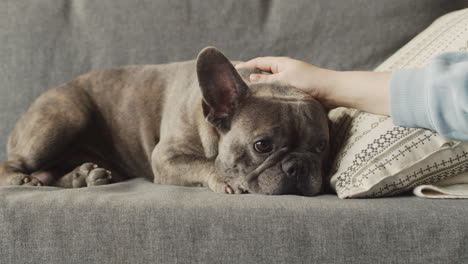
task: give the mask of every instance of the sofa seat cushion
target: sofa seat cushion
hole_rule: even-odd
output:
[[[468,237],[465,230],[468,225],[468,207],[464,201],[442,200],[427,200],[411,197],[405,197],[364,200],[360,199],[344,201],[333,195],[323,195],[315,197],[253,195],[228,195],[218,194],[204,188],[157,185],[143,179],[135,179],[129,181],[105,186],[76,189],[63,189],[52,187],[0,187],[0,249],[1,263],[373,263],[455,263],[461,259],[468,259]]]

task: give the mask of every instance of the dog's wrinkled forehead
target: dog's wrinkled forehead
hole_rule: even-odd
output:
[[[258,82],[253,83],[248,80],[251,73],[259,72],[258,70],[248,69],[240,69],[239,73],[249,88],[249,95],[247,100],[243,106],[243,110],[234,119],[241,122],[242,128],[250,133],[255,134],[254,131],[275,128],[280,128],[285,131],[281,132],[285,136],[291,134],[295,134],[304,138],[326,133],[325,129],[327,128],[326,115],[322,105],[310,95],[292,87],[277,82],[265,83]]]
[[[328,125],[325,111],[320,103],[314,98],[308,94],[292,87],[278,82],[265,83],[249,82],[249,76],[253,73],[258,73],[269,74],[255,69],[238,69],[240,75],[249,88],[249,100],[244,106],[244,110],[239,116],[247,126],[252,125],[259,129],[279,126],[287,130],[287,134],[292,133],[302,137],[302,140],[307,141],[307,137],[322,135],[327,133]],[[263,115],[257,113],[264,113],[269,115],[268,119]],[[247,124],[247,120],[254,124]]]

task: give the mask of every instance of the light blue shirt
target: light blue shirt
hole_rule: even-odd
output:
[[[433,58],[426,67],[414,69],[403,69],[393,72],[390,84],[390,99],[392,119],[396,125],[407,127],[417,127],[431,129],[448,138],[459,140],[468,141],[468,52],[448,52]]]

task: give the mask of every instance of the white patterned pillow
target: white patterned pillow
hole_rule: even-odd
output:
[[[336,141],[332,147],[332,151],[336,154],[330,170],[330,184],[340,198],[379,197],[395,195],[410,190],[419,185],[436,183],[442,180],[459,174],[468,170],[468,142],[463,142],[448,140],[432,131],[421,129],[414,129],[395,126],[390,118],[361,112],[357,110],[344,108],[338,108],[330,112],[329,116],[332,121],[332,134]],[[440,18],[379,66],[375,71],[390,71],[400,68],[412,68],[424,66],[430,58],[447,51],[468,51],[468,8],[445,15]]]

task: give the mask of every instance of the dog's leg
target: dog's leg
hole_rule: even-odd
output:
[[[161,145],[157,145],[152,155],[152,167],[154,175],[154,183],[161,184],[188,186],[202,186],[209,187],[213,192],[232,194],[237,194],[246,193],[247,189],[245,187],[244,183],[231,182],[228,178],[222,176],[216,172],[213,159],[212,161],[200,155],[190,155],[183,151],[179,151],[171,146],[159,143]]]
[[[65,154],[71,145],[86,128],[89,125],[93,110],[92,104],[87,95],[76,83],[72,82],[57,88],[52,89],[43,94],[34,102],[30,108],[19,120],[9,138],[7,146],[8,152],[8,160],[0,165],[0,185],[42,185],[54,179],[44,179],[40,180],[31,174],[44,168],[49,167]]]

